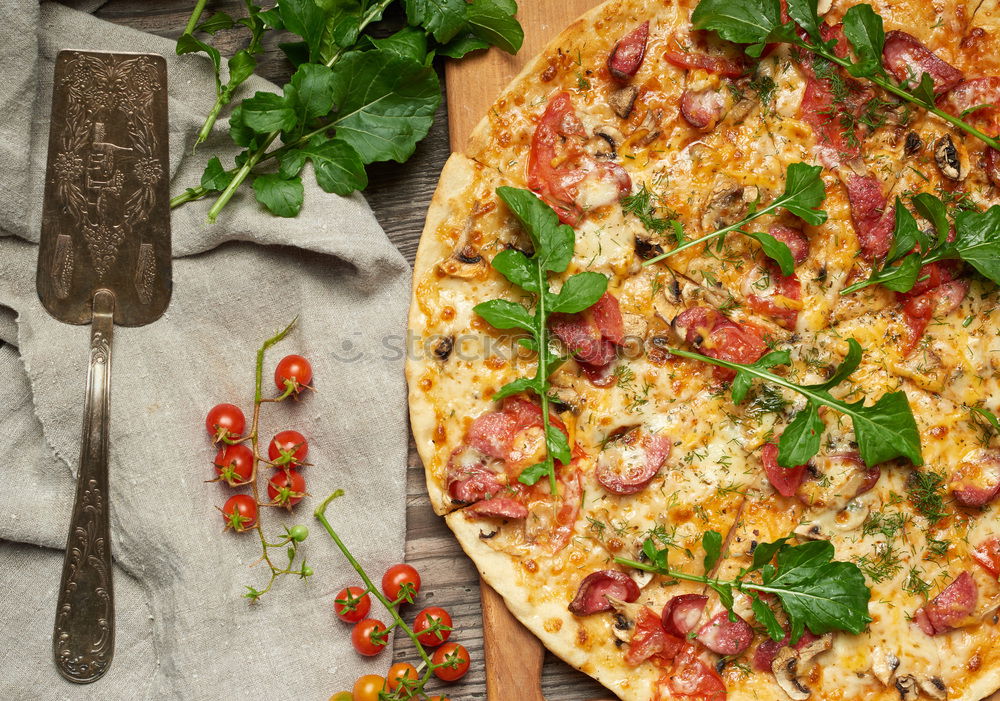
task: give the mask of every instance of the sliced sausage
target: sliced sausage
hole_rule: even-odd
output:
[[[619,82],[626,83],[637,73],[644,59],[649,31],[649,22],[646,21],[620,40],[613,49],[607,61],[608,68],[612,77]]]
[[[466,515],[479,517],[505,519],[525,519],[528,515],[527,507],[516,500],[506,497],[494,497],[494,498],[478,502],[465,510]]]
[[[700,594],[684,594],[673,597],[665,604],[661,614],[661,620],[664,630],[673,635],[684,637],[697,627],[708,601],[708,597]]]
[[[916,87],[923,73],[929,74],[933,80],[935,94],[941,94],[950,90],[963,80],[963,73],[943,60],[913,36],[903,31],[893,30],[886,33],[883,49],[883,66],[901,83],[910,89]]]
[[[630,603],[636,601],[640,594],[639,588],[629,576],[617,570],[600,570],[590,574],[582,580],[575,597],[568,607],[571,612],[579,616],[583,616],[611,610],[613,608],[608,596]]]
[[[993,449],[976,449],[964,456],[952,476],[949,488],[955,501],[967,507],[982,507],[994,499],[1000,491],[1000,451]]]
[[[750,625],[742,618],[734,614],[735,621],[731,620],[729,612],[721,611],[714,616],[698,631],[697,640],[710,650],[722,655],[738,655],[748,648],[753,639],[753,631]]]
[[[633,429],[615,440],[608,443],[598,458],[595,476],[599,483],[612,493],[620,495],[629,495],[637,493],[646,487],[659,471],[669,455],[673,442],[664,436],[650,436],[641,429]]]
[[[941,634],[964,624],[975,609],[978,599],[978,587],[968,571],[964,571],[933,599],[918,610],[914,616],[914,621],[922,631],[931,636]]]

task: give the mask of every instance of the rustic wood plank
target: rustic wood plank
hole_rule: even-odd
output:
[[[450,697],[455,700],[486,699],[482,620],[477,572],[441,519],[432,512],[426,492],[423,469],[411,437],[407,473],[407,560],[420,569],[425,587],[418,604],[443,606],[452,613],[464,644],[475,661],[465,679],[451,688]],[[378,164],[369,168],[370,184],[365,196],[389,237],[412,265],[427,208],[449,150],[448,112],[443,102],[430,133],[407,164]],[[161,0],[155,4],[144,0],[111,0],[95,13],[101,18],[174,39],[186,24],[193,2],[189,0]],[[574,701],[607,695],[599,685],[546,652],[543,670],[543,695],[550,701]],[[259,62],[258,74],[280,85],[286,82],[292,70],[273,37],[268,40]],[[217,43],[226,55],[243,46],[246,37],[239,31],[220,33]],[[243,0],[216,0],[208,4],[211,11],[225,11],[235,16],[243,13]],[[412,661],[413,655],[408,645],[399,645],[395,655],[398,660]],[[389,16],[385,33],[401,21],[398,15]],[[496,77],[496,87],[485,105],[506,81]],[[469,129],[486,110],[484,106],[469,122]],[[559,29],[553,26],[546,33],[551,36]],[[516,662],[518,651],[510,650]],[[521,53],[527,59],[529,49]],[[486,56],[475,58],[481,63]],[[522,12],[534,12],[526,7]]]
[[[525,38],[521,50],[513,56],[500,51],[479,52],[460,61],[446,61],[446,73],[448,88],[448,116],[452,151],[461,151],[471,131],[484,115],[499,93],[522,68],[531,59],[541,51],[548,42],[580,15],[599,4],[601,0],[551,0],[542,3],[537,0],[519,3],[518,18],[525,30]]]

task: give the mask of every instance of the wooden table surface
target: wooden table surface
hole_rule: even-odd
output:
[[[449,608],[461,629],[461,638],[476,663],[464,681],[450,689],[450,697],[455,701],[486,699],[482,658],[482,621],[479,606],[479,580],[473,564],[464,554],[442,520],[433,513],[425,491],[423,471],[411,437],[407,473],[407,560],[419,569],[422,574],[427,605],[440,605]],[[370,185],[365,194],[378,220],[390,238],[412,265],[425,214],[441,169],[450,152],[446,106],[444,100],[429,135],[418,147],[414,156],[405,164],[377,164],[369,168]],[[170,38],[176,38],[186,23],[193,0],[110,0],[94,14],[104,19]],[[584,675],[547,653],[543,673],[543,693],[548,701],[573,701],[608,696],[608,692]],[[287,81],[292,69],[272,37],[265,43],[265,54],[259,59],[258,74],[280,85]],[[215,0],[209,2],[209,10],[224,10],[237,17],[244,13],[243,0]],[[220,35],[217,40],[225,55],[240,47],[242,35],[235,33],[231,36]],[[413,658],[409,646],[401,645],[396,657],[409,661]],[[443,68],[438,66],[439,71],[444,85]],[[494,701],[519,701],[515,699],[499,699]]]

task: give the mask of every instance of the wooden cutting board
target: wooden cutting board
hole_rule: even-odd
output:
[[[525,33],[523,46],[515,57],[495,49],[468,56],[460,61],[449,61],[446,65],[446,81],[450,144],[452,151],[461,151],[471,131],[487,112],[499,93],[548,42],[584,12],[600,4],[599,0],[521,0],[518,17]],[[544,701],[541,691],[541,670],[544,653],[541,643],[513,617],[506,607],[501,596],[485,583],[481,582],[488,700],[495,701]]]

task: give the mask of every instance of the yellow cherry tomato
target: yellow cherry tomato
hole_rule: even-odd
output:
[[[429,701],[451,701],[447,698],[449,697],[438,696],[434,696],[429,698]]]
[[[330,697],[329,701],[353,701],[353,697],[351,692],[347,691],[342,691],[334,694]]]
[[[394,691],[400,686],[403,679],[417,680],[418,676],[415,667],[408,663],[395,663],[390,668],[386,678],[386,685],[389,690]]]
[[[385,679],[378,675],[371,674],[360,677],[355,683],[353,689],[353,701],[378,701],[379,692],[385,690]]]

